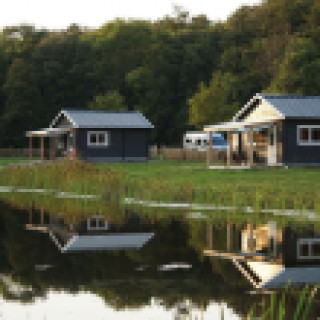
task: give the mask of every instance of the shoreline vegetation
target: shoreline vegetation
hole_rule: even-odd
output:
[[[213,204],[217,206],[233,206],[235,211],[210,210],[198,212],[196,206],[185,209],[181,206],[174,209],[174,214],[183,215],[191,229],[203,222],[202,218],[220,225],[222,220],[229,221],[237,225],[249,220],[253,223],[270,220],[270,215],[266,214],[266,209],[277,208],[284,212],[290,209],[320,212],[320,169],[256,169],[239,171],[225,170],[207,170],[204,164],[172,161],[156,161],[139,164],[106,164],[94,165],[77,161],[66,160],[59,163],[47,163],[30,166],[15,165],[6,167],[0,170],[0,185],[13,186],[16,192],[0,192],[0,199],[17,208],[40,210],[63,217],[67,223],[92,215],[106,215],[110,221],[120,222],[126,218],[125,204],[129,204],[124,199],[138,199],[142,201],[189,203]],[[248,317],[255,320],[258,314],[264,319],[284,319],[289,311],[286,307],[291,295],[297,299],[297,307],[293,310],[295,319],[307,319],[314,302],[314,298],[319,286],[311,286],[278,292],[274,292],[268,297],[261,296],[261,303],[254,303],[250,308]],[[174,208],[139,206],[139,212],[153,219],[159,217],[169,218],[173,213]],[[67,198],[51,196],[65,193],[72,194],[98,196],[98,198]],[[289,222],[295,224],[290,216],[274,216],[274,220],[281,225]],[[297,220],[298,227],[302,223],[310,223],[306,216],[304,221]],[[312,221],[316,229],[320,231],[320,222]],[[28,192],[32,189],[45,189],[46,192]],[[238,209],[250,207],[255,210],[244,212]],[[23,187],[27,192],[21,192]]]
[[[148,163],[130,164],[104,164],[94,165],[76,160],[66,160],[62,162],[28,166],[10,166],[0,170],[0,177],[1,185],[29,188],[56,190],[84,195],[96,195],[107,201],[120,201],[126,198],[131,198],[146,201],[163,201],[179,203],[213,204],[218,207],[230,206],[237,210],[249,207],[256,212],[269,209],[312,211],[316,213],[320,213],[320,171],[316,169],[255,169],[239,171],[227,170],[207,170],[204,164],[157,160]]]

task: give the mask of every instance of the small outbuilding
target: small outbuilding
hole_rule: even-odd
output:
[[[26,134],[29,139],[29,155],[32,159],[33,137],[40,137],[41,158],[44,159],[45,142],[45,138],[49,138],[49,158],[53,159],[66,156],[75,157],[90,162],[142,162],[148,160],[148,152],[150,132],[153,126],[140,112],[134,111],[105,111],[85,110],[63,109],[59,113],[52,121],[49,128],[34,131],[30,131]]]
[[[227,166],[238,165],[249,167],[256,165],[281,166],[320,166],[320,96],[302,96],[271,94],[256,94],[233,118],[230,122],[213,125],[205,127],[204,130],[212,134],[212,132],[222,132],[227,133],[229,148],[228,146]],[[208,165],[211,165],[212,160],[211,147],[208,150]],[[237,143],[233,143],[235,138]],[[235,144],[237,148],[233,147]]]

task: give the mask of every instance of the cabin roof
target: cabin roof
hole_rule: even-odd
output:
[[[240,121],[252,110],[258,106],[258,102],[263,100],[273,107],[281,115],[283,119],[295,118],[304,119],[320,119],[320,96],[300,96],[288,94],[287,95],[277,94],[266,94],[258,93],[237,113],[233,119],[233,121]]]
[[[51,238],[56,244],[62,252],[86,251],[97,250],[118,250],[139,249],[151,239],[154,235],[154,233],[124,233],[110,234],[82,235],[74,234],[70,233],[70,235],[66,241],[61,242],[61,238],[58,233],[51,232],[50,235]]]
[[[66,109],[62,109],[59,114],[55,117],[50,126],[50,127],[54,127],[60,117],[64,116],[72,123],[73,127],[78,128],[115,128],[150,129],[154,127],[140,112],[136,111],[106,111],[86,110]]]
[[[320,283],[320,267],[291,267],[289,268],[285,268],[276,275],[266,282],[262,283],[261,288],[278,288],[285,287],[289,283],[294,286],[303,285],[309,285],[316,284]]]

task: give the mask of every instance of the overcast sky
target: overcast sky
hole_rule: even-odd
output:
[[[90,27],[98,27],[105,23],[118,17],[124,18],[156,20],[166,15],[172,14],[174,5],[179,5],[191,13],[191,15],[205,14],[212,20],[224,20],[233,12],[243,4],[252,5],[260,3],[263,0],[158,0],[70,0],[0,0],[0,26],[1,30],[5,26],[15,25],[23,23],[33,24],[37,27],[45,27],[51,29],[64,29],[72,23]]]

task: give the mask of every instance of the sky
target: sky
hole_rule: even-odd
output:
[[[105,320],[125,320],[123,319],[138,320],[144,319],[149,320],[170,320],[174,319],[176,309],[162,306],[152,298],[149,304],[138,308],[127,308],[116,310],[104,302],[103,299],[89,292],[73,294],[62,292],[56,292],[52,291],[47,294],[46,299],[38,298],[32,303],[23,304],[18,301],[6,301],[0,298],[0,311],[1,319],[6,320],[24,320],[28,319],[37,320],[55,320],[59,319],[68,320],[86,320],[90,319]],[[207,320],[221,319],[221,313],[224,313],[224,319],[233,320],[240,320],[240,317],[235,314],[233,310],[223,303],[210,302],[202,313],[194,304],[192,307],[192,319],[202,319]]]
[[[229,15],[242,5],[253,5],[261,3],[262,0],[156,0],[56,0],[2,0],[0,6],[0,27],[24,24],[34,24],[37,28],[58,29],[64,29],[73,23],[92,28],[96,28],[107,22],[116,18],[156,20],[165,16],[173,14],[173,7],[176,5],[180,6],[189,12],[192,16],[200,14],[206,14],[212,21],[222,20],[226,20]]]

